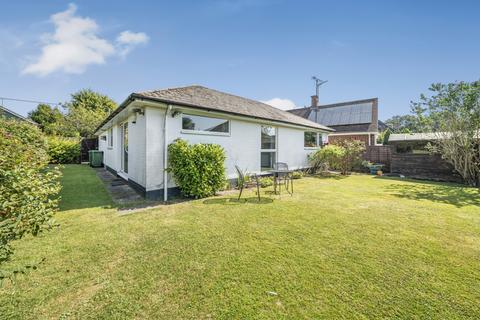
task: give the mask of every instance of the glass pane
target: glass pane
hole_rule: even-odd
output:
[[[261,129],[261,149],[276,149],[275,143],[275,139],[276,131],[274,127],[266,127],[262,126]]]
[[[206,131],[210,132],[214,132],[229,133],[229,121],[224,119],[207,117],[190,115],[182,115],[182,129],[187,130]]]
[[[317,145],[317,134],[314,132],[304,132],[304,147],[316,147]]]
[[[274,163],[275,163],[276,153],[274,152],[261,152],[261,170],[266,170],[273,169]]]

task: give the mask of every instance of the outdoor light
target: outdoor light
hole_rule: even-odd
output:
[[[138,114],[143,115],[145,114],[143,109],[141,108],[135,108],[134,110],[133,108],[134,118],[132,122],[132,124],[136,124],[137,118],[137,116]]]

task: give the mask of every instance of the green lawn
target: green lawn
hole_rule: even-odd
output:
[[[254,193],[246,193],[250,201],[240,203],[227,200],[233,196],[186,202],[121,216],[112,205],[104,188],[91,169],[85,166],[69,166],[65,169],[62,210],[56,217],[61,227],[37,238],[27,238],[17,242],[14,264],[47,258],[39,269],[18,279],[16,284],[7,283],[0,291],[0,319],[72,318],[77,319],[237,319],[352,318],[451,319],[480,318],[480,196],[478,190],[445,184],[413,182],[356,175],[345,178],[305,178],[295,182],[296,194],[260,203],[253,201]]]

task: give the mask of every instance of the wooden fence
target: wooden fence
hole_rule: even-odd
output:
[[[401,153],[392,153],[391,158],[391,172],[402,174],[408,177],[415,178],[433,180],[455,182],[462,182],[462,178],[457,174],[455,172],[452,166],[444,160],[439,155],[423,154]]]
[[[366,150],[363,156],[363,159],[378,164],[384,164],[385,166],[383,170],[383,171],[388,172],[392,171],[391,170],[392,148],[389,146],[385,146],[381,145],[383,146],[367,146]]]
[[[81,140],[80,162],[88,162],[88,151],[91,150],[97,150],[98,148],[98,138],[85,138]]]

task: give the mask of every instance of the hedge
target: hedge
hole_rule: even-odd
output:
[[[11,271],[2,270],[1,266],[4,262],[8,261],[13,253],[13,249],[10,245],[11,241],[21,238],[28,234],[37,235],[41,232],[51,227],[53,222],[52,217],[57,209],[60,189],[59,178],[60,173],[58,168],[48,167],[49,160],[46,139],[38,128],[30,124],[0,117],[0,247],[0,282],[5,278],[22,271],[22,268]]]
[[[75,138],[66,138],[60,137],[52,136],[48,138],[48,154],[50,159],[50,163],[61,164],[78,163],[80,155],[81,148],[79,139]]]
[[[190,145],[184,140],[178,139],[168,146],[169,166],[169,171],[173,173],[174,180],[184,196],[189,197],[200,198],[213,195],[224,187],[226,179],[224,163],[226,158],[224,149],[221,146],[213,144],[198,144]]]

